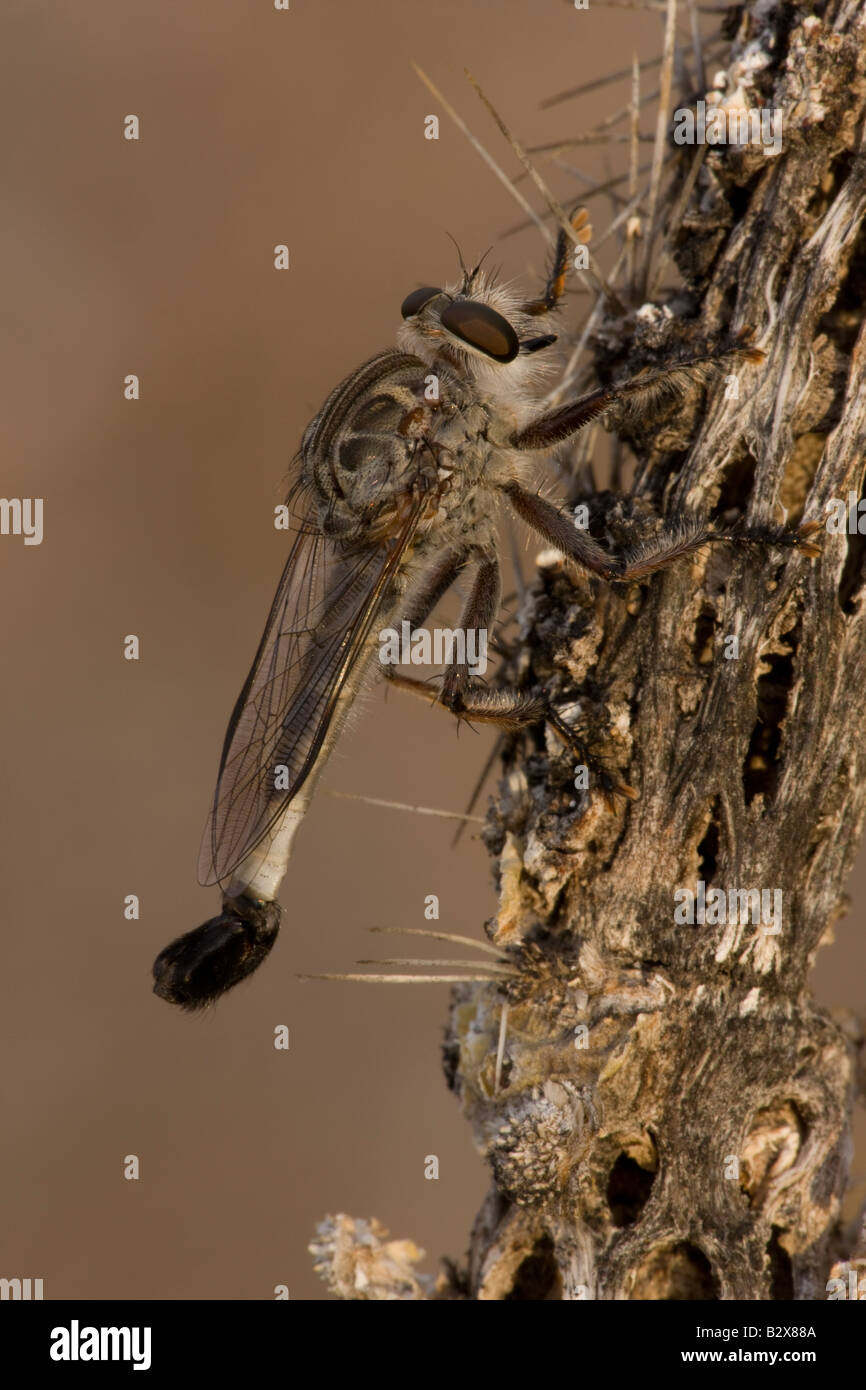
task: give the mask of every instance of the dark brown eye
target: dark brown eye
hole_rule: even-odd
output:
[[[505,318],[487,305],[468,301],[451,303],[441,315],[442,325],[458,338],[497,361],[510,363],[519,353],[519,343],[515,330]]]
[[[411,292],[404,300],[401,307],[401,314],[403,319],[407,319],[417,314],[432,299],[441,294],[441,289],[433,287],[423,287]]]

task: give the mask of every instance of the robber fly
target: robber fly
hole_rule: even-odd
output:
[[[376,659],[380,628],[419,627],[461,572],[472,576],[458,628],[468,631],[494,628],[501,593],[494,515],[502,500],[545,541],[593,576],[621,583],[639,579],[712,540],[739,539],[793,545],[810,554],[809,528],[732,535],[696,521],[678,521],[616,555],[528,484],[530,457],[555,448],[612,406],[637,407],[659,392],[675,393],[723,364],[760,360],[762,353],[738,343],[596,390],[552,411],[539,410],[546,352],[556,341],[553,318],[564,291],[570,241],[589,241],[588,214],[581,208],[572,219],[573,238],[561,231],[541,297],[528,300],[476,266],[447,288],[417,288],[404,299],[396,347],[377,354],[336,387],[304,433],[291,500],[296,520],[294,540],[251,670],[236,703],[225,738],[213,806],[201,853],[199,880],[222,886],[221,914],[165,947],[154,963],[155,993],[189,1010],[210,1003],[256,969],[274,945],[281,915],[276,896],[316,782],[359,691],[377,668],[400,686],[430,698],[430,685],[382,668]],[[496,723],[511,731],[546,721],[564,743],[587,762],[586,750],[543,692],[487,688],[457,659],[446,668],[437,700],[461,719]],[[613,778],[606,789],[635,794]]]

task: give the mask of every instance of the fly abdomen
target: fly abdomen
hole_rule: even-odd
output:
[[[154,992],[167,1001],[189,1010],[205,1007],[253,972],[270,952],[278,934],[281,912],[278,903],[258,901],[242,895],[236,897],[224,897],[221,914],[172,942],[158,956],[153,964]]]

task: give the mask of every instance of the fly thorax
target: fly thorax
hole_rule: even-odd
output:
[[[429,391],[423,362],[391,350],[367,363],[337,388],[306,432],[301,449],[303,476],[317,498],[323,528],[329,535],[373,541],[391,534],[405,511],[406,499],[422,484],[432,489],[437,483],[436,451],[428,446],[441,406],[439,397]]]

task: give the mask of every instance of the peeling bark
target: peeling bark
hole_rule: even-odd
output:
[[[503,675],[510,682],[544,685],[561,704],[580,701],[580,720],[639,798],[630,803],[575,789],[573,763],[553,735],[512,740],[485,837],[499,869],[500,905],[487,933],[520,967],[508,985],[467,984],[454,990],[445,1053],[447,1074],[493,1173],[493,1186],[473,1228],[467,1267],[441,1280],[437,1296],[476,1299],[824,1299],[830,1272],[862,1267],[862,1236],[847,1247],[838,1223],[848,1171],[860,1032],[815,1006],[807,972],[845,906],[844,887],[861,835],[866,805],[866,539],[827,533],[815,562],[795,553],[715,546],[624,592],[582,579],[559,557],[546,554],[522,616],[520,645]],[[615,380],[682,350],[750,327],[767,358],[741,375],[737,400],[721,386],[654,420],[607,420],[638,458],[634,488],[627,497],[593,496],[590,433],[575,455],[573,501],[591,501],[594,535],[614,544],[626,523],[687,512],[758,524],[826,518],[829,499],[862,495],[866,438],[866,149],[866,18],[854,0],[826,4],[820,18],[805,7],[758,0],[735,11],[722,103],[784,111],[782,153],[724,145],[708,149],[667,249],[687,287],[619,312],[612,299],[590,338],[599,381]],[[709,890],[782,892],[779,931],[726,899],[727,922],[679,923],[675,893]],[[671,146],[667,211],[676,208],[697,151]],[[497,1052],[504,1007],[507,1035],[497,1083]],[[425,1297],[407,1278],[404,1291],[375,1297]]]
[[[509,674],[581,701],[588,729],[605,726],[610,758],[641,797],[613,806],[573,788],[573,769],[558,743],[513,745],[486,839],[499,861],[501,902],[488,934],[520,960],[521,977],[506,989],[469,985],[454,992],[448,1049],[453,1086],[493,1171],[494,1186],[475,1225],[463,1295],[473,1299],[823,1299],[833,1260],[845,1256],[838,1216],[848,1173],[857,1037],[815,1005],[806,979],[817,950],[846,906],[842,890],[860,840],[866,804],[866,652],[863,537],[826,534],[820,560],[715,547],[624,594],[583,582],[554,558],[541,570],[522,621],[526,638]],[[732,330],[753,327],[767,360],[741,380],[739,401],[718,390],[674,417],[620,427],[640,462],[630,498],[602,497],[595,533],[614,539],[625,518],[689,511],[757,522],[825,518],[828,500],[862,494],[866,438],[864,16],[857,4],[829,5],[821,19],[801,8],[757,3],[743,10],[727,67],[729,101],[784,110],[782,154],[722,146],[708,151],[671,252],[688,284],[670,300],[601,321],[592,341],[601,380]],[[674,894],[709,889],[782,891],[780,931],[734,910],[728,923],[678,924]],[[499,1090],[492,1084],[503,1002],[508,992],[507,1043]],[[696,151],[688,148],[667,198],[673,207]],[[590,494],[585,448],[579,458],[575,501]]]

